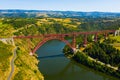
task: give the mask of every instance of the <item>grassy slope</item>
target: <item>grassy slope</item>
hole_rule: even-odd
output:
[[[75,19],[67,18],[64,19],[60,18],[45,18],[47,19],[43,18],[45,19],[38,19],[37,25],[41,25],[43,23],[53,24],[54,22],[63,23],[65,25],[63,26],[70,27],[76,27],[80,24],[82,24],[78,21],[75,21]],[[74,22],[75,23],[72,23],[72,19]]]
[[[22,80],[43,80],[43,76],[42,75],[39,71],[37,66],[38,62],[37,58],[35,56],[31,56],[29,55],[30,49],[29,51],[27,45],[28,43],[24,40],[17,40],[18,41],[16,41],[18,45],[19,43],[19,49],[17,51],[17,60],[16,58],[15,63],[16,67],[14,75],[12,79],[15,80],[19,80],[17,79]]]
[[[120,36],[116,36],[112,37],[112,39],[115,39],[120,42]]]
[[[113,36],[115,37],[111,37],[111,39],[114,39],[118,41],[118,43],[114,43],[113,46],[118,49],[120,50],[120,36]]]
[[[13,46],[5,44],[4,43],[0,41],[0,80],[7,80],[7,78],[10,72],[10,60],[12,56]]]
[[[29,50],[26,48],[27,42],[25,45],[25,41],[17,41],[16,44],[20,43],[18,44],[20,44],[19,48],[20,46],[20,50],[17,50],[17,59],[15,61],[15,70],[14,74],[12,78],[12,80],[43,80],[43,76],[42,75],[38,69],[37,65],[38,63],[37,57],[36,59],[34,56],[30,56],[29,53],[30,52],[26,50]],[[10,72],[10,60],[12,57],[13,46],[0,42],[0,80],[7,80],[7,78]],[[2,24],[2,21],[0,21],[0,37],[5,38],[5,37],[9,37],[13,36],[13,33],[15,30],[12,25],[8,24]],[[24,45],[26,46],[21,46]]]

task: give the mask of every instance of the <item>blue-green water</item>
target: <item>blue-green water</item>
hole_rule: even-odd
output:
[[[99,72],[95,71],[94,70],[84,66],[84,65],[79,64],[74,61],[69,59],[65,57],[63,52],[62,51],[63,47],[64,49],[65,44],[63,42],[55,40],[51,40],[53,41],[49,41],[37,50],[38,56],[39,61],[40,59],[39,68],[43,75],[45,79],[46,80],[119,80],[114,78]]]

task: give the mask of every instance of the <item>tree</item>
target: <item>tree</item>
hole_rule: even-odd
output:
[[[12,26],[8,24],[0,24],[0,37],[4,38],[7,37],[12,37],[13,35],[14,30]]]

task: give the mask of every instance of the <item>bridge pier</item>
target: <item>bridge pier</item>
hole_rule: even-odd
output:
[[[76,37],[77,36],[73,35],[72,46],[74,48],[76,48]]]
[[[94,39],[95,43],[96,41],[97,43],[98,35],[96,32]]]
[[[107,40],[108,35],[106,32],[104,35],[105,40],[106,38]]]
[[[83,45],[86,46],[87,44],[87,34],[85,34],[84,37],[84,41]]]

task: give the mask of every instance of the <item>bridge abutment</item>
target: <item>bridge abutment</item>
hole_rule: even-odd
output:
[[[1,41],[6,44],[10,44],[14,46],[15,46],[14,40],[11,36],[11,38],[0,38],[0,42]]]
[[[116,30],[114,34],[116,36],[120,36],[120,30]]]
[[[84,37],[84,41],[83,45],[86,46],[87,44],[87,34],[85,34]]]
[[[28,54],[32,56],[34,54],[31,52]]]

